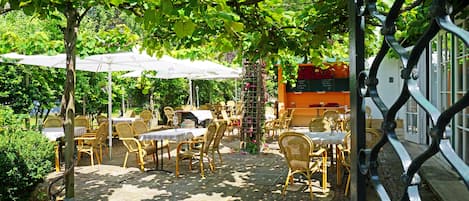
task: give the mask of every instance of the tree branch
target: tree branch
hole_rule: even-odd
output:
[[[80,15],[79,16],[77,20],[78,20],[78,23],[79,25],[86,14],[91,8],[92,7],[87,7],[89,8],[86,8],[84,12]]]

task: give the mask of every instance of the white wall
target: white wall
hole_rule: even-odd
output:
[[[402,79],[400,77],[400,70],[402,65],[398,59],[385,58],[381,64],[378,70],[378,93],[380,97],[388,108],[389,109],[399,96],[401,92],[403,83]],[[370,98],[365,98],[366,105],[370,106],[372,110],[372,119],[383,119],[381,112],[380,113],[378,109]],[[398,112],[397,117],[399,119],[403,119],[405,116],[405,106]],[[368,59],[364,67],[368,70],[371,65],[372,59]]]

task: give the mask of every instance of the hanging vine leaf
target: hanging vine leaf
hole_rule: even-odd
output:
[[[189,21],[186,21],[182,22],[176,22],[174,26],[174,30],[176,33],[177,37],[182,38],[192,35],[196,27],[196,26],[193,22]]]

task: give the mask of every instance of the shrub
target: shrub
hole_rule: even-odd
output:
[[[0,113],[8,116],[3,116],[3,121],[8,119],[9,125],[0,123],[1,128],[0,135],[0,201],[7,200],[27,200],[37,184],[43,181],[46,175],[52,170],[54,157],[54,145],[48,139],[38,132],[32,131],[22,131],[17,124],[21,124],[21,120],[18,116],[8,112],[10,109],[0,105]]]

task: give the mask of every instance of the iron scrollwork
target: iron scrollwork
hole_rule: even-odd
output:
[[[377,163],[380,151],[385,144],[389,143],[399,157],[403,171],[401,179],[405,188],[401,200],[421,200],[419,193],[419,187],[421,180],[418,172],[424,162],[436,154],[441,153],[458,174],[469,190],[469,166],[455,153],[450,141],[451,131],[446,129],[451,120],[456,114],[469,106],[469,92],[447,109],[441,112],[421,93],[418,81],[419,77],[417,66],[418,60],[430,42],[438,32],[444,31],[458,37],[468,48],[469,44],[469,32],[460,28],[453,23],[451,16],[469,5],[469,1],[459,1],[433,0],[430,7],[429,26],[416,42],[410,47],[402,47],[396,36],[396,22],[400,14],[405,11],[404,6],[405,0],[395,0],[386,16],[377,10],[376,1],[355,1],[355,7],[360,10],[356,15],[374,18],[380,23],[383,40],[380,49],[372,63],[368,74],[362,72],[357,76],[358,80],[359,96],[370,98],[379,110],[383,118],[381,127],[383,134],[382,138],[370,149],[363,147],[358,147],[358,167],[361,173],[369,176],[372,185],[382,200],[391,200],[381,182],[377,168]],[[412,98],[418,105],[430,117],[431,129],[427,134],[431,139],[431,143],[425,151],[412,159],[404,146],[397,136],[396,131],[396,114]],[[377,89],[378,83],[377,73],[384,58],[391,50],[398,54],[402,66],[401,77],[404,83],[397,99],[389,108],[380,97]],[[362,102],[360,110],[364,110],[365,106]],[[365,138],[365,134],[359,133],[360,137]],[[424,1],[416,1],[415,4],[421,3]],[[456,3],[458,8],[452,9]]]

